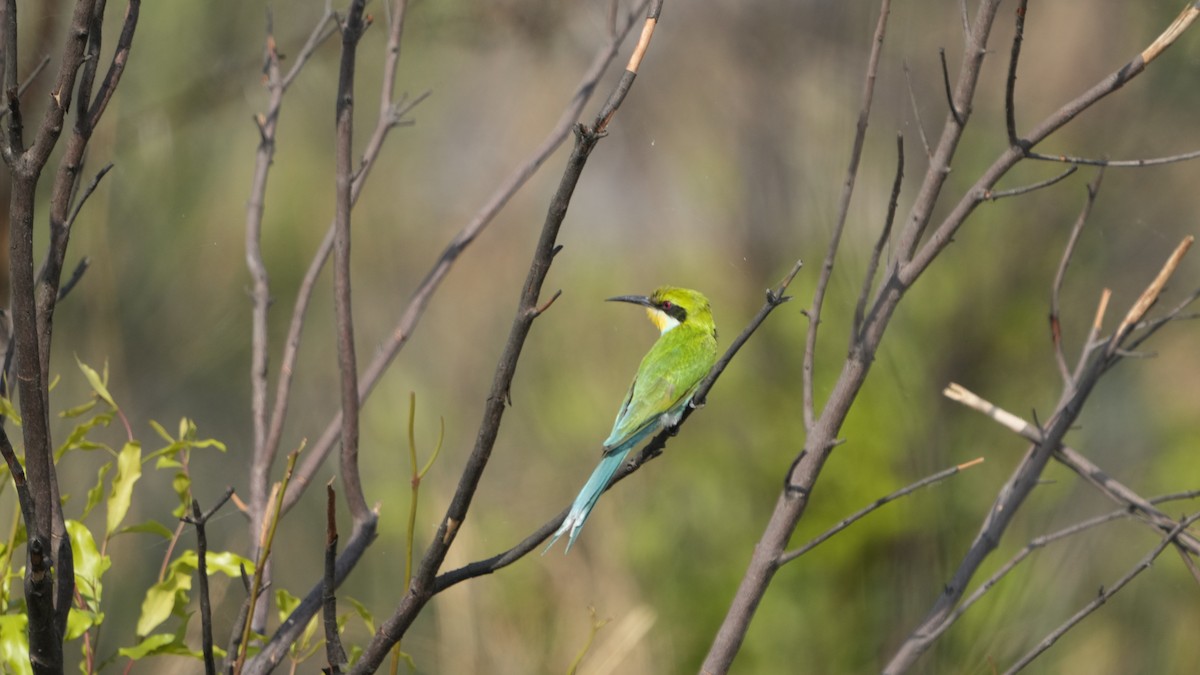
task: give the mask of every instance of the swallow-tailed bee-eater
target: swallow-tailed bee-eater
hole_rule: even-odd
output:
[[[670,427],[676,425],[700,382],[712,368],[717,358],[716,329],[708,299],[697,291],[674,287],[662,287],[649,296],[620,296],[607,299],[644,306],[650,320],[660,331],[660,336],[642,361],[618,412],[610,436],[603,442],[603,454],[599,464],[574,501],[566,518],[555,533],[547,550],[565,533],[569,534],[566,550],[570,549],[599,497],[631,450],[661,427]]]

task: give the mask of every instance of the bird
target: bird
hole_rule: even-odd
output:
[[[717,358],[717,331],[708,299],[698,291],[665,285],[648,296],[627,295],[608,298],[607,301],[630,303],[643,306],[650,320],[660,330],[660,336],[643,359],[616,416],[611,433],[603,443],[601,460],[574,501],[565,519],[547,546],[547,552],[563,534],[569,534],[564,554],[569,551],[595,504],[630,451],[647,437],[662,427],[669,428],[676,425],[699,384],[712,368]]]

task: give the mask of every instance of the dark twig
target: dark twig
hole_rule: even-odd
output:
[[[113,167],[113,163],[108,163],[94,176],[92,180],[85,189],[81,197],[74,205],[64,225],[68,230],[72,227],[86,201],[94,192],[97,188],[100,182]]]
[[[944,47],[939,49],[939,55],[943,77],[944,89],[949,110],[953,119],[960,128],[965,125],[965,121],[963,117],[956,107],[948,70],[948,66]]]
[[[994,191],[990,190],[985,190],[982,198],[988,201],[995,201],[1004,198],[1022,195],[1026,194],[1054,185],[1072,175],[1079,169],[1075,166],[1071,166],[1059,174],[1050,178],[1027,185],[1011,189]]]
[[[183,516],[182,520],[196,527],[198,567],[197,572],[202,630],[202,649],[206,675],[215,675],[216,669],[213,649],[214,641],[212,630],[212,614],[207,569],[207,540],[205,527],[208,520],[229,500],[233,493],[233,487],[228,487],[223,496],[213,508],[202,514],[199,503],[196,499],[192,498],[192,517]]]
[[[876,276],[883,251],[889,241],[895,217],[904,174],[904,151],[903,136],[897,133],[897,165],[891,194],[883,227],[873,249],[868,263],[859,297],[856,303],[852,330],[850,334],[850,345],[852,349],[854,343],[861,339],[861,332],[866,305],[872,284]]]
[[[82,278],[90,266],[91,260],[86,256],[81,258],[68,279],[59,288],[57,301],[61,302],[69,294]]]
[[[323,623],[326,645],[326,655],[329,667],[324,671],[332,675],[340,674],[348,662],[342,645],[337,620],[337,607],[335,591],[336,585],[336,568],[338,533],[337,529],[335,493],[332,483],[326,485],[326,514],[327,518],[324,574],[323,579]]]
[[[1007,670],[1004,675],[1013,675],[1023,669],[1048,649],[1069,630],[1105,603],[1139,574],[1149,568],[1154,561],[1162,552],[1188,526],[1200,519],[1200,513],[1196,513],[1183,520],[1128,572],[1107,589],[1102,588],[1097,597],[1047,636],[1044,640]]]
[[[660,455],[667,442],[687,420],[695,409],[703,404],[710,389],[739,350],[773,310],[791,298],[784,294],[802,266],[802,262],[798,260],[776,287],[767,291],[766,301],[758,313],[734,340],[706,377],[702,380],[693,396],[694,405],[687,407],[674,428],[661,430],[643,449],[636,457],[622,465],[610,483],[608,489],[636,471],[647,462]],[[567,515],[568,509],[564,510],[510,549],[499,554],[438,575],[433,582],[434,593],[438,593],[454,585],[473,578],[493,573],[515,562],[534,550],[557,529]]]
[[[880,5],[879,18],[872,38],[871,49],[863,82],[855,135],[838,205],[837,215],[810,306],[807,312],[808,324],[802,368],[803,416],[806,430],[811,431],[815,422],[814,373],[818,332],[826,290],[830,281],[848,214],[863,150],[872,105],[876,79],[890,11],[890,0],[883,0]]]
[[[1024,150],[1028,149],[1028,143],[1017,136],[1015,120],[1015,88],[1017,77],[1017,70],[1024,34],[1024,25],[1026,17],[1028,0],[1020,0],[1016,10],[1016,19],[1007,78],[1006,83],[1005,100],[1006,126],[1009,145]]]
[[[1071,374],[1067,364],[1062,342],[1059,303],[1060,292],[1079,237],[1095,202],[1104,173],[1102,168],[1087,186],[1087,196],[1074,224],[1062,256],[1052,284],[1049,317],[1054,354],[1064,384],[1070,384]],[[1087,351],[1087,344],[1082,348]]]
[[[981,463],[985,460],[981,457],[970,461],[948,468],[926,477],[907,486],[878,499],[871,504],[848,516],[834,526],[797,549],[782,554],[778,559],[776,566],[782,566],[802,556],[878,508],[918,490],[950,477]]]

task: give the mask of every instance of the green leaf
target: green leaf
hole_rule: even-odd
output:
[[[56,461],[69,450],[84,450],[107,449],[115,455],[113,451],[106,445],[88,441],[86,437],[91,430],[98,426],[108,427],[114,417],[112,412],[104,412],[96,415],[92,418],[76,426],[66,440],[56,451]]]
[[[346,597],[345,601],[349,603],[365,624],[369,634],[375,634],[375,627],[372,614],[362,603],[351,597]]]
[[[163,653],[166,648],[176,641],[176,635],[165,633],[159,633],[147,637],[141,641],[134,647],[120,648],[117,652],[121,655],[135,661],[155,654]]]
[[[80,594],[99,603],[101,592],[101,578],[111,565],[111,558],[101,554],[97,547],[91,532],[80,521],[66,520],[66,526],[71,543],[74,568]]]
[[[279,620],[282,624],[300,603],[300,598],[291,594],[284,589],[278,589],[275,593],[275,601],[277,605]]]
[[[142,611],[137,623],[136,635],[147,635],[170,617],[177,605],[186,605],[192,582],[192,573],[195,568],[177,564],[178,560],[169,567],[169,573],[165,579],[148,589],[142,604]],[[191,552],[194,560],[195,553]]]
[[[208,551],[206,555],[206,564],[208,573],[220,572],[231,578],[240,578],[242,567],[250,573],[254,568],[254,563],[248,559],[231,552],[216,552]]]
[[[80,610],[75,607],[71,607],[69,612],[65,640],[74,640],[78,638],[91,628],[102,624],[105,616],[102,612],[94,612],[90,610]]]
[[[0,615],[0,663],[3,663],[5,672],[15,675],[32,675],[32,670],[29,658],[29,648],[26,630],[27,626],[27,616],[23,614]]]
[[[21,419],[18,411],[9,397],[0,397],[0,414],[12,420],[17,426],[21,426]]]
[[[154,420],[150,420],[149,424],[163,439],[169,443],[173,443],[175,439],[169,435],[163,427],[159,423]]]
[[[124,527],[117,531],[114,535],[129,533],[143,533],[156,534],[167,540],[173,539],[174,535],[173,531],[156,521],[151,520],[141,523]]]
[[[112,462],[107,462],[99,469],[97,482],[95,486],[88,491],[86,503],[81,518],[86,518],[90,513],[99,503],[103,497],[104,491],[104,481],[107,474],[112,468]]]
[[[107,513],[106,536],[110,535],[116,531],[125,517],[130,506],[134,485],[141,476],[141,448],[138,442],[127,442],[119,454],[117,475],[113,479],[112,488],[107,505]]]
[[[97,399],[93,399],[78,406],[61,411],[57,414],[61,418],[74,418],[82,416],[93,409],[99,401]]]
[[[173,479],[172,486],[179,499],[179,505],[171,513],[177,518],[181,518],[189,513],[190,509],[191,495],[190,491],[191,481],[190,477],[184,472],[178,472]]]
[[[107,403],[114,410],[119,409],[106,387],[107,373],[107,361],[104,368],[105,372],[103,377],[90,367],[85,364],[76,356],[77,363],[90,385],[97,395]]]

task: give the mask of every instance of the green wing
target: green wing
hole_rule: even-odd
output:
[[[716,342],[711,335],[684,325],[671,330],[661,336],[644,358],[616,418],[611,434],[603,444],[606,452],[621,446],[657,422],[662,414],[672,411],[683,404],[691,396],[699,382],[710,370],[716,358]]]

